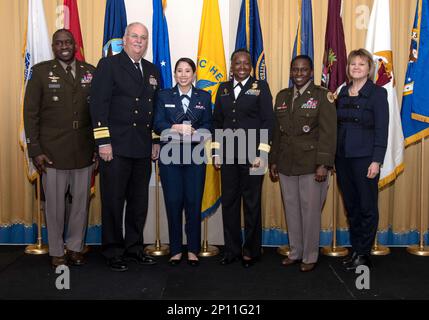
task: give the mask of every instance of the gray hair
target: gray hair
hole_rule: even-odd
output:
[[[129,24],[128,24],[126,28],[124,33],[124,37],[128,34],[129,28],[130,28],[137,25],[142,26],[148,33],[148,29],[143,23],[139,22],[133,22]]]

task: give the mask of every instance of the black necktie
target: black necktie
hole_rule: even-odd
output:
[[[74,82],[74,77],[72,73],[72,67],[69,65],[67,65],[66,70],[66,74],[68,79],[72,82]]]
[[[142,72],[141,71],[140,67],[140,63],[136,62],[134,64],[138,73],[140,81],[141,80],[143,80]]]
[[[240,87],[240,90],[243,89],[243,84],[240,82],[239,82],[235,85],[234,89],[238,87]]]

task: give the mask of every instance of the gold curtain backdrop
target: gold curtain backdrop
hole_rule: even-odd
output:
[[[0,61],[3,78],[0,87],[0,185],[0,227],[18,223],[29,225],[33,222],[36,205],[34,188],[28,181],[24,171],[23,153],[18,145],[21,115],[21,98],[24,64],[22,55],[27,16],[27,0],[0,0],[0,27],[5,33],[3,50],[0,51]],[[264,42],[269,83],[274,97],[280,89],[288,86],[289,76],[289,65],[297,26],[298,8],[298,1],[270,0],[259,0],[259,9]],[[394,233],[399,234],[419,229],[419,219],[420,143],[407,148],[405,152],[405,170],[394,183],[383,189],[380,194],[380,229],[385,230],[391,226]],[[408,58],[410,40],[409,36],[413,21],[417,0],[391,0],[391,29],[394,66],[398,96],[401,102],[402,91]],[[101,51],[104,23],[105,0],[78,0],[79,13],[84,45],[86,61],[96,65],[101,55]],[[343,21],[347,51],[364,46],[367,25],[373,0],[345,0],[343,6]],[[284,215],[278,183],[274,184],[266,176],[263,192],[263,224],[266,229],[286,230]],[[315,72],[315,83],[320,83],[328,0],[313,1],[314,57]],[[331,187],[322,217],[322,229],[329,230],[332,222],[333,198],[337,197],[338,224],[340,228],[347,228],[342,201],[337,191],[334,195]],[[43,0],[50,35],[63,24],[60,9],[63,0]],[[91,204],[89,225],[100,224],[100,204],[99,189],[97,185],[97,193]],[[427,220],[428,205],[425,191],[424,196],[424,214]],[[426,169],[424,189],[428,191],[428,174]],[[424,156],[424,162],[428,162],[429,157],[427,147]]]

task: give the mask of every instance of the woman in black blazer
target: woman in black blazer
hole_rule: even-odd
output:
[[[342,192],[347,213],[352,249],[352,254],[343,260],[343,264],[347,270],[355,270],[358,265],[372,266],[369,257],[376,235],[378,224],[378,186],[380,167],[383,162],[387,147],[388,135],[389,110],[386,90],[372,82],[374,71],[374,62],[371,54],[366,49],[359,49],[351,52],[348,57],[347,66],[347,73],[350,83],[341,89],[337,101],[337,118],[338,124],[337,137],[336,168],[338,184]]]
[[[192,84],[195,79],[196,65],[190,58],[181,58],[176,62],[174,74],[177,85],[172,88],[158,91],[156,98],[156,105],[154,123],[154,132],[161,136],[161,148],[159,164],[160,168],[160,176],[162,185],[168,221],[171,258],[168,263],[173,266],[178,265],[182,258],[182,212],[185,211],[188,264],[196,266],[200,263],[197,256],[200,251],[201,231],[201,207],[205,178],[205,164],[202,160],[205,155],[200,152],[193,152],[198,145],[203,150],[204,136],[210,137],[212,122],[211,96],[208,92],[195,88]]]

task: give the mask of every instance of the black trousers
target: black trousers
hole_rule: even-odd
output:
[[[114,159],[110,162],[100,161],[100,185],[102,208],[102,248],[103,254],[107,259],[116,256],[120,256],[127,252],[137,252],[143,250],[143,230],[146,219],[148,207],[148,191],[151,172],[151,158],[130,158],[114,155]],[[123,234],[123,217],[125,200],[126,201],[125,222],[125,237]]]
[[[378,226],[379,215],[378,208],[378,187],[379,175],[373,179],[366,178],[368,169],[372,161],[372,157],[354,158],[345,158],[337,156],[335,163],[337,175],[337,180],[342,193],[349,223],[350,239],[353,250],[360,255],[369,255],[374,242]]]
[[[221,168],[222,208],[225,248],[225,255],[230,258],[237,257],[243,255],[253,258],[259,257],[261,253],[262,230],[261,213],[261,193],[262,189],[263,175],[249,175],[249,165],[231,164],[224,164]],[[244,240],[241,239],[241,203],[243,199],[244,225]]]

